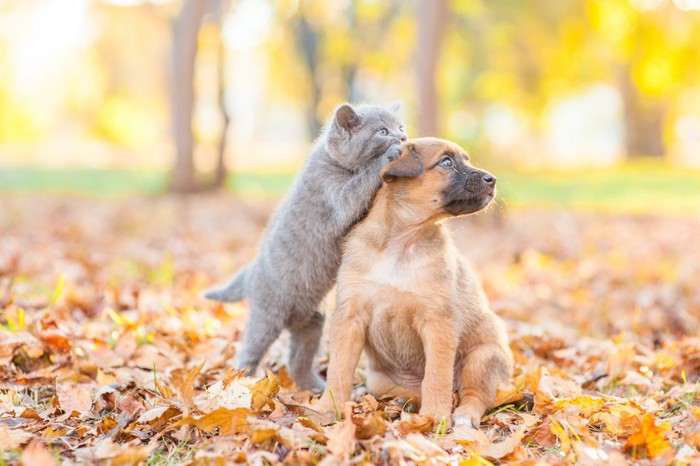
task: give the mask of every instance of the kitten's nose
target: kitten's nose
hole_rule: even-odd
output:
[[[399,138],[401,142],[405,142],[407,139],[407,138],[406,134],[402,133],[399,133]]]

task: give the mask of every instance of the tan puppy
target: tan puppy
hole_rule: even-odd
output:
[[[498,385],[510,381],[513,360],[503,323],[490,309],[480,283],[469,265],[459,254],[441,222],[445,219],[480,211],[495,197],[495,177],[470,165],[467,154],[453,142],[432,138],[409,140],[398,159],[388,164],[382,172],[384,182],[367,217],[355,227],[347,237],[337,281],[337,308],[331,318],[329,346],[330,356],[326,389],[315,409],[326,413],[350,399],[354,372],[363,348],[370,359],[366,386],[374,396],[396,396],[421,402],[420,414],[449,421],[453,406],[453,390],[459,390],[459,402],[452,419],[456,423],[478,427],[485,411],[493,406]]]

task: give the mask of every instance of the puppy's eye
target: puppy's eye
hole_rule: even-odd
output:
[[[389,133],[388,129],[384,128],[381,128],[379,131],[379,133],[383,136],[387,136]]]
[[[444,157],[439,163],[440,166],[447,169],[451,169],[454,168],[454,164],[453,160],[449,157]]]

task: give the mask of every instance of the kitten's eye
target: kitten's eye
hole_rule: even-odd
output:
[[[383,136],[387,136],[389,133],[388,129],[384,128],[381,128],[379,131],[379,133]]]
[[[400,132],[404,132],[405,128],[402,124],[400,127],[399,125],[399,130]]]
[[[444,157],[439,163],[440,166],[447,169],[451,169],[454,168],[454,164],[453,160],[449,157]]]

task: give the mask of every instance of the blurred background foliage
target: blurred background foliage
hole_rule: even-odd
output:
[[[114,192],[158,192],[167,185],[178,191],[193,191],[229,182],[239,190],[279,195],[289,185],[309,146],[336,105],[345,100],[386,104],[401,99],[410,136],[434,135],[455,140],[470,150],[477,162],[504,174],[501,181],[511,181],[512,197],[540,201],[569,199],[566,188],[576,183],[604,203],[608,191],[640,183],[647,194],[623,193],[632,203],[676,192],[680,206],[700,198],[700,84],[700,0],[410,0],[148,0],[0,0],[0,189],[33,189],[56,185],[95,193],[112,185]]]

